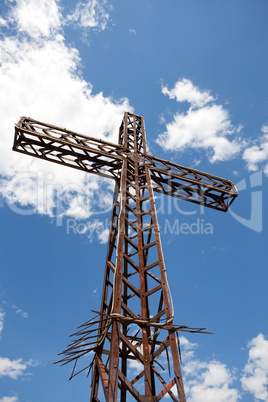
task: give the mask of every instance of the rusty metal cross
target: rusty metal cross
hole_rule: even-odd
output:
[[[64,129],[28,118],[22,117],[16,125],[13,150],[115,180],[115,185],[102,297],[100,310],[95,318],[81,325],[75,334],[75,338],[63,353],[64,357],[60,362],[65,364],[73,361],[74,367],[71,377],[86,369],[93,370],[91,389],[91,401],[99,401],[100,385],[106,402],[133,400],[146,402],[160,401],[167,393],[173,401],[186,401],[180,365],[180,352],[178,331],[204,332],[204,328],[193,328],[173,324],[173,308],[163,256],[153,192],[165,194],[221,211],[226,211],[238,194],[233,182],[193,169],[184,167],[147,154],[144,121],[143,117],[126,112],[119,130],[119,142],[115,144],[89,137]],[[95,356],[90,363],[77,372],[76,365],[79,358],[93,351]],[[168,366],[170,379],[166,380],[163,364]],[[171,376],[171,363],[175,374]]]

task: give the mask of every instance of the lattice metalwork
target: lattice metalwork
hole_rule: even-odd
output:
[[[133,147],[133,124],[130,113],[127,113],[120,128],[118,145],[86,136],[64,129],[28,118],[22,117],[15,127],[15,137],[13,150],[43,159],[116,180],[120,180],[123,160],[127,158],[131,159],[135,157],[143,158],[144,163],[149,165],[152,186],[154,191],[223,211],[227,210],[237,195],[237,190],[231,181],[219,177],[163,160],[147,154],[145,142],[145,133],[139,138],[136,151]],[[125,127],[128,131],[129,138],[123,142]]]
[[[153,191],[162,193],[225,212],[238,194],[234,184],[228,180],[175,164],[149,155],[146,150],[144,119],[140,116],[126,112],[119,130],[119,144],[115,145],[105,141],[98,140],[28,118],[21,118],[15,129],[14,150],[116,180],[101,304],[100,310],[95,318],[82,325],[74,335],[74,339],[63,353],[62,364],[75,363],[71,378],[78,373],[77,364],[80,358],[94,352],[94,358],[80,370],[92,370],[92,380],[91,401],[99,401],[100,385],[106,401],[125,401],[133,399],[139,401],[160,401],[167,393],[172,401],[186,401],[180,365],[178,331],[205,332],[203,328],[192,328],[172,323],[174,315],[162,250],[155,206]],[[163,356],[167,364],[170,378],[166,379],[162,360]],[[133,363],[134,361],[137,373],[133,376]]]

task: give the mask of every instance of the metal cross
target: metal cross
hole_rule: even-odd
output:
[[[180,365],[180,352],[178,331],[204,332],[204,328],[193,328],[173,324],[173,308],[162,251],[153,192],[165,194],[221,211],[226,211],[238,194],[233,182],[193,169],[184,167],[155,157],[147,153],[144,123],[143,117],[126,112],[119,130],[119,142],[115,144],[89,137],[64,129],[28,118],[22,117],[16,125],[13,150],[43,159],[115,180],[115,185],[102,297],[100,311],[94,319],[84,323],[74,335],[76,337],[62,354],[66,357],[59,361],[63,364],[74,362],[74,367],[71,377],[86,369],[93,370],[90,401],[99,401],[100,385],[106,402],[133,400],[147,402],[160,401],[167,393],[173,401],[186,401]],[[94,357],[90,364],[75,372],[77,360],[90,352],[94,352]],[[171,379],[166,380],[163,364],[167,365]],[[171,376],[171,363],[175,374]],[[134,364],[137,374],[133,369]]]

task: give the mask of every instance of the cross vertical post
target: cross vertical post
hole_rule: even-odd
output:
[[[59,361],[63,364],[75,363],[71,378],[86,369],[92,371],[91,402],[100,402],[99,395],[103,395],[106,402],[134,400],[144,402],[156,402],[168,394],[171,400],[182,402],[186,401],[180,364],[178,331],[195,332],[205,332],[203,328],[193,328],[173,323],[174,313],[161,244],[160,235],[154,198],[154,191],[225,212],[237,196],[237,191],[232,182],[200,171],[175,164],[155,157],[147,153],[144,121],[143,117],[126,112],[119,130],[119,144],[115,144],[82,135],[25,117],[21,118],[15,128],[14,150],[91,173],[113,179],[115,186],[102,295],[100,310],[95,318],[82,324],[74,335],[75,338],[62,353],[64,357]],[[91,363],[79,371],[75,371],[77,361],[94,351],[94,357]],[[169,376],[165,375],[165,371],[169,371]]]

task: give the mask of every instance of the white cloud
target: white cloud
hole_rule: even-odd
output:
[[[96,233],[99,240],[101,244],[103,244],[107,243],[109,234],[109,230],[104,228],[104,226],[103,222],[99,221],[99,219],[94,219],[94,220],[88,223],[87,226],[87,239],[88,237],[89,241],[92,241],[94,233]]]
[[[32,37],[35,38],[41,35],[45,37],[51,36],[56,30],[60,28],[60,15],[59,10],[57,4],[55,0],[16,0],[16,7],[12,8],[11,17],[17,26],[19,32],[26,33]]]
[[[201,91],[198,87],[194,86],[192,82],[188,79],[184,78],[181,81],[177,81],[173,89],[169,90],[167,86],[162,86],[162,93],[169,96],[170,99],[176,99],[178,103],[186,101],[190,103],[192,107],[201,107],[215,99],[211,96],[209,91]]]
[[[259,168],[259,164],[263,164],[264,172],[268,177],[268,125],[263,125],[261,129],[261,130],[263,134],[262,135],[258,140],[259,145],[254,145],[246,149],[243,154],[243,159],[247,162],[247,166],[250,171],[255,171]]]
[[[8,24],[7,20],[6,20],[1,17],[0,18],[0,26],[2,26],[3,27],[8,25]]]
[[[187,400],[190,402],[235,402],[240,399],[240,395],[237,389],[231,387],[233,380],[233,376],[230,370],[222,363],[216,360],[208,362],[201,362],[197,361],[186,363],[184,370],[186,373],[186,384],[185,389],[188,396]]]
[[[205,106],[197,110],[189,109],[186,114],[180,113],[176,113],[172,122],[166,125],[166,131],[157,138],[157,143],[166,150],[178,150],[183,151],[187,148],[199,149],[203,149],[209,152],[209,157],[211,162],[227,160],[239,152],[241,147],[237,140],[229,140],[225,137],[235,132],[230,121],[228,112],[219,105],[213,105],[211,106]]]
[[[0,310],[0,335],[2,331],[4,326],[4,319],[6,314],[5,313],[3,309],[1,307]]]
[[[265,340],[263,334],[259,334],[248,343],[249,355],[248,361],[243,369],[234,368],[230,368],[225,364],[218,360],[214,359],[210,359],[207,361],[202,361],[196,357],[196,351],[198,347],[198,343],[193,343],[183,336],[180,337],[180,341],[182,357],[182,373],[187,402],[236,402],[242,399],[246,393],[252,393],[256,401],[268,401],[268,340]],[[130,362],[130,367],[135,375],[142,370],[141,364],[134,360]],[[160,362],[163,366],[167,365],[166,357]],[[242,390],[238,388],[238,379],[240,379],[242,384]],[[176,396],[176,385],[171,389]],[[134,331],[129,332],[134,335],[137,329],[133,326]],[[171,398],[167,393],[165,399]]]
[[[268,125],[263,125],[261,129],[262,132],[266,135],[268,135]]]
[[[109,234],[109,229],[104,229],[103,231],[98,234],[98,238],[99,238],[101,244],[106,244],[108,242]]]
[[[234,379],[233,373],[226,366],[226,365],[216,360],[212,360],[207,362],[202,362],[195,357],[195,351],[198,345],[194,343],[189,342],[183,335],[180,339],[182,350],[182,359],[183,363],[182,367],[185,387],[185,391],[187,396],[187,401],[192,402],[235,402],[239,400],[240,396],[238,390],[231,387]]]
[[[81,28],[89,28],[97,30],[105,30],[110,19],[109,11],[111,8],[106,0],[89,0],[85,2],[78,2],[74,12],[68,15],[67,20],[68,21],[78,24]]]
[[[156,142],[166,150],[178,150],[183,151],[187,148],[192,148],[197,150],[202,149],[206,150],[209,158],[211,162],[229,160],[241,150],[242,144],[240,138],[231,140],[226,137],[231,135],[240,133],[241,127],[236,128],[232,125],[228,111],[221,106],[214,103],[208,105],[208,103],[214,100],[208,91],[202,92],[188,80],[184,79],[177,82],[172,90],[168,90],[167,87],[163,87],[162,92],[169,95],[170,99],[175,99],[179,102],[188,101],[191,105],[186,113],[175,113],[172,123],[166,123],[166,131],[157,138]]]
[[[196,348],[197,350],[198,344],[194,343],[191,343],[188,339],[183,336],[181,336],[180,339],[180,343],[181,347],[182,357],[183,361],[187,361],[194,357],[195,352]]]
[[[73,193],[70,197],[69,203],[69,207],[66,211],[64,215],[72,217],[76,217],[76,219],[86,219],[91,215],[90,208],[90,207],[87,202],[87,197],[85,197],[81,194],[77,193],[74,197]]]
[[[12,152],[14,124],[20,116],[26,115],[36,119],[68,128],[86,135],[107,139],[116,143],[118,138],[118,129],[125,110],[132,110],[127,99],[115,100],[100,93],[94,94],[92,85],[83,79],[80,67],[79,52],[65,43],[63,18],[57,2],[53,0],[19,0],[10,4],[9,25],[6,29],[5,38],[0,41],[0,85],[1,89],[0,108],[2,115],[6,117],[0,121],[0,175],[0,193],[14,211],[22,214],[38,212],[52,216],[59,210],[61,214],[83,219],[89,217],[99,198],[97,194],[102,194],[103,199],[110,199],[110,189],[102,178],[64,167]],[[75,201],[69,196],[74,186]],[[90,6],[98,7],[93,1]],[[12,35],[17,28],[18,35]]]
[[[14,397],[10,397],[6,396],[2,398],[1,397],[0,402],[18,402],[19,400],[16,396]]]
[[[241,379],[242,387],[245,391],[252,393],[257,400],[264,401],[268,401],[268,340],[265,340],[263,334],[259,334],[258,336],[254,338],[248,343],[249,355],[248,361],[244,369],[244,374]]]
[[[5,377],[3,376],[9,377],[16,380],[18,377],[24,374],[27,368],[27,363],[23,362],[23,360],[21,359],[11,360],[8,358],[0,357],[0,377]]]

